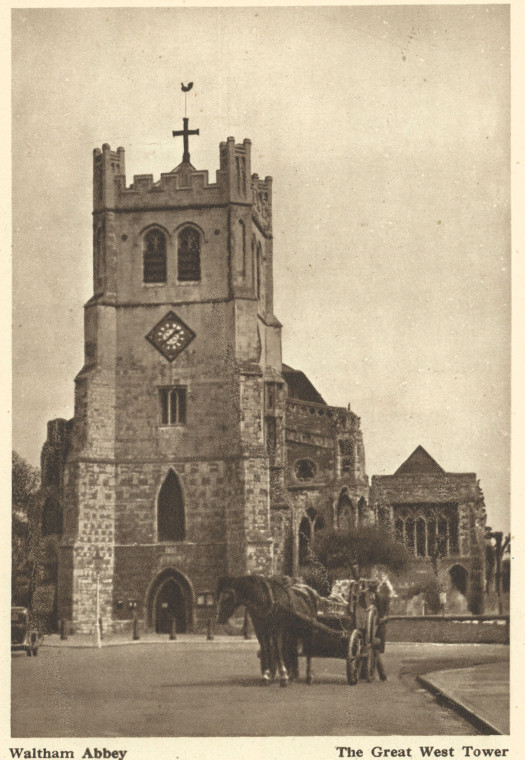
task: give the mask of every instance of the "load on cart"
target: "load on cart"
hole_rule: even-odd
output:
[[[313,657],[332,657],[346,660],[347,684],[356,685],[360,678],[371,681],[377,671],[382,680],[386,675],[381,656],[384,652],[386,628],[391,587],[387,581],[364,579],[347,581],[346,594],[335,594],[327,599],[305,584],[293,582],[288,577],[265,577],[260,574],[220,578],[218,586],[217,623],[225,624],[236,608],[243,605],[249,612],[260,647],[262,682],[269,683],[278,671],[281,686],[287,686],[290,674],[298,677],[298,654],[306,657],[306,682],[311,685],[313,678],[311,664]]]

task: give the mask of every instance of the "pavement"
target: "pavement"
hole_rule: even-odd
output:
[[[418,675],[417,680],[422,686],[469,721],[484,733],[508,735],[510,731],[509,660],[505,660],[475,665],[471,667],[440,670]],[[102,646],[142,646],[150,644],[163,644],[175,647],[201,645],[205,640],[210,645],[216,644],[236,646],[253,645],[253,640],[238,636],[219,634],[208,640],[206,634],[178,634],[174,641],[166,635],[143,633],[138,640],[132,640],[130,634],[114,634],[102,640]],[[45,636],[41,646],[59,648],[93,648],[97,645],[93,635],[77,634],[62,641],[58,634]]]
[[[442,670],[418,676],[419,683],[442,700],[447,703],[485,733],[510,735],[509,662],[496,662],[451,670]]]

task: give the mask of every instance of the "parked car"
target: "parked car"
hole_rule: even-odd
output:
[[[41,640],[41,636],[36,627],[32,626],[28,609],[24,607],[11,607],[11,651],[26,651],[27,656],[37,656],[39,647]]]

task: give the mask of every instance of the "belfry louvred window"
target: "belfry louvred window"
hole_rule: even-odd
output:
[[[200,252],[200,235],[198,231],[191,227],[186,227],[178,234],[178,281],[199,281],[201,277]]]
[[[161,425],[174,425],[186,423],[186,387],[177,387],[159,388]]]
[[[150,229],[144,237],[143,283],[165,283],[167,278],[166,245],[166,236],[160,229]]]

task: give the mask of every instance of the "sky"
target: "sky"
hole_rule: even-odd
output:
[[[485,495],[489,525],[505,531],[509,526],[510,399],[510,167],[509,10],[505,5],[65,9],[18,9],[12,16],[13,94],[13,448],[37,465],[48,419],[73,416],[73,380],[83,363],[83,305],[92,294],[92,150],[105,144],[125,147],[128,185],[135,174],[168,172],[180,162],[182,149],[170,132],[180,128],[185,105],[180,82],[195,82],[187,102],[191,128],[200,128],[200,137],[190,139],[191,161],[214,179],[219,162],[218,144],[229,136],[252,139],[252,172],[273,177],[273,215],[275,314],[283,324],[283,361],[305,372],[329,404],[350,407],[362,420],[368,476],[393,473],[420,443],[448,472],[476,472]]]

